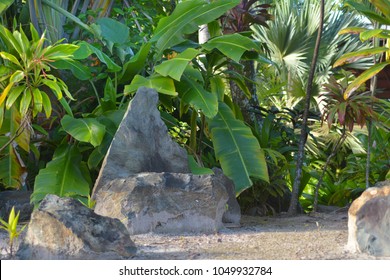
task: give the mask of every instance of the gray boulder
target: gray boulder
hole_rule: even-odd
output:
[[[12,207],[15,207],[16,214],[20,211],[19,221],[29,221],[30,217],[33,210],[33,206],[30,202],[30,197],[32,192],[28,191],[2,191],[0,194],[0,217],[8,222],[8,217]]]
[[[99,216],[76,200],[71,198],[60,198],[54,195],[47,195],[40,205],[38,209],[34,210],[24,238],[16,254],[17,258],[22,259],[118,259],[129,258],[135,254],[136,249],[126,229],[119,220],[111,218]]]
[[[226,176],[223,173],[221,169],[217,168],[213,168],[213,171],[217,180],[220,180],[220,183],[224,186],[226,190],[228,195],[228,199],[225,211],[223,215],[222,221],[225,223],[233,224],[238,225],[240,224],[241,216],[241,209],[238,202],[236,198],[236,193],[235,186],[232,180],[231,180]]]
[[[347,248],[353,252],[364,252],[376,256],[390,256],[390,183],[388,180],[386,184],[382,183],[376,186],[382,186],[380,187],[374,187],[366,189],[361,196],[353,202],[348,212],[348,233],[349,231]]]
[[[124,223],[131,234],[138,234],[150,232],[161,233],[204,232],[214,232],[223,227],[222,218],[228,198],[227,192],[219,179],[212,175],[196,175],[180,173],[167,173],[142,173],[130,176],[125,179],[119,179],[113,180],[101,187],[95,195],[96,202],[95,211],[98,214],[119,219]]]
[[[128,109],[116,133],[102,165],[101,171],[95,184],[94,193],[102,186],[108,182],[115,179],[126,178],[130,175],[145,172],[165,172],[190,173],[186,151],[171,139],[168,133],[167,127],[161,119],[160,114],[157,108],[158,100],[158,95],[155,90],[141,87],[129,105]]]

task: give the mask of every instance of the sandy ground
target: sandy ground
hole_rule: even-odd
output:
[[[347,221],[347,213],[334,213],[330,214],[318,214],[314,216],[305,215],[290,217],[283,215],[272,217],[258,217],[242,216],[241,227],[226,228],[212,234],[184,234],[180,235],[162,234],[144,234],[131,236],[138,249],[136,256],[132,258],[140,260],[147,259],[177,259],[181,260],[192,259],[218,259],[222,260],[235,259],[246,260],[250,259],[281,260],[328,259],[375,259],[377,258],[364,254],[351,253],[345,250],[348,236]],[[7,235],[6,231],[0,231],[0,237],[1,259],[8,258],[7,245]]]

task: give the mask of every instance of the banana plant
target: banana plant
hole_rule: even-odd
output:
[[[240,119],[240,110],[231,102],[225,83],[229,78],[241,81],[241,86],[245,88],[244,78],[237,73],[233,76],[226,66],[230,63],[238,63],[247,51],[259,51],[258,45],[249,38],[240,34],[231,34],[213,37],[207,42],[201,45],[185,39],[185,35],[196,32],[200,25],[207,24],[222,16],[225,12],[238,5],[241,1],[231,0],[217,0],[210,3],[202,0],[180,2],[170,16],[161,19],[150,41],[154,50],[154,68],[149,76],[135,75],[130,84],[125,86],[124,95],[131,95],[141,86],[153,88],[162,94],[162,100],[166,100],[165,96],[179,103],[179,118],[191,114],[191,136],[189,152],[197,159],[202,158],[199,152],[203,137],[211,138],[216,157],[219,161],[225,174],[235,182],[237,194],[252,185],[252,177],[268,181],[268,173],[264,154],[256,138],[249,127]],[[145,52],[139,59],[145,58]],[[132,65],[137,65],[135,60]]]

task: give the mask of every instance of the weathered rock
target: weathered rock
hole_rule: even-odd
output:
[[[228,199],[226,208],[222,218],[222,221],[225,223],[240,224],[241,214],[241,210],[238,202],[236,198],[236,195],[235,186],[232,180],[231,180],[223,174],[222,170],[218,168],[213,168],[213,171],[215,175],[216,179],[220,180],[222,185],[224,186],[226,190],[228,195]]]
[[[19,221],[29,221],[30,217],[33,210],[33,206],[30,202],[31,191],[2,191],[0,194],[0,217],[5,220],[7,220],[12,207],[15,207],[16,214],[19,210],[20,212]]]
[[[161,119],[160,114],[157,108],[158,100],[158,95],[155,90],[142,87],[137,92],[135,96],[131,102],[117,131],[102,165],[101,171],[95,185],[94,192],[111,180],[115,179],[126,178],[130,175],[145,172],[166,172],[189,173],[188,159],[186,151],[170,138],[167,128]]]
[[[353,202],[348,212],[348,231],[349,231],[347,248],[353,252],[363,252],[371,254],[375,256],[390,256],[390,183],[388,180],[386,184],[381,183],[381,187],[374,187],[366,189],[361,196]]]
[[[22,259],[121,259],[130,257],[135,254],[136,249],[125,227],[119,220],[98,215],[75,199],[69,198],[60,198],[54,195],[47,195],[38,208],[33,211],[26,235],[17,252],[17,258]]]
[[[222,218],[228,198],[227,192],[219,179],[212,175],[196,175],[180,173],[140,173],[124,179],[116,179],[101,187],[95,195],[96,202],[95,211],[98,214],[119,219],[124,223],[131,234],[137,234],[149,232],[164,233],[195,232],[214,232],[222,227]]]

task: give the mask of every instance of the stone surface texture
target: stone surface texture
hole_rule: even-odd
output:
[[[213,168],[213,170],[216,179],[220,180],[221,183],[225,188],[227,192],[228,196],[227,206],[223,215],[222,221],[225,223],[229,223],[233,224],[238,225],[240,224],[241,216],[241,209],[238,202],[236,198],[236,193],[235,186],[232,180],[231,180],[226,176],[224,175],[222,170],[218,168]]]
[[[16,214],[20,211],[19,221],[29,221],[30,217],[33,210],[33,206],[30,202],[31,191],[2,191],[0,194],[0,217],[4,220],[8,221],[8,217],[12,207],[15,207]]]
[[[222,217],[226,223],[239,223],[240,217],[239,205],[235,199],[234,184],[218,170],[216,175],[191,175],[186,151],[172,140],[157,108],[158,104],[158,93],[153,89],[140,88],[131,102],[114,138],[104,161],[100,174],[93,191],[93,197],[96,201],[95,212],[101,215],[120,219],[124,223],[131,234],[137,234],[149,232],[169,233],[192,232],[214,232],[223,226]]]
[[[156,91],[148,88],[141,87],[129,105],[128,109],[116,133],[102,165],[101,171],[94,187],[95,192],[106,183],[115,179],[126,178],[130,175],[145,172],[165,172],[190,173],[186,151],[171,139],[168,133],[167,127],[161,119],[160,114],[157,108],[158,100],[158,95]]]
[[[23,259],[119,259],[128,258],[134,255],[136,251],[135,245],[130,238],[129,234],[124,226],[119,220],[98,215],[75,199],[69,198],[60,198],[54,195],[47,195],[38,208],[33,211],[27,230],[26,234],[16,254],[17,258]]]
[[[219,179],[212,175],[204,175],[200,176],[182,173],[140,173],[127,178],[114,180],[99,189],[95,197],[96,201],[95,212],[104,216],[117,218],[123,222],[131,234],[138,234],[150,232],[159,233],[204,232],[214,232],[223,227],[222,219],[228,198],[227,192]]]
[[[375,256],[386,256],[390,257],[390,181],[386,181],[380,183],[375,186],[364,191],[360,197],[353,202],[348,212],[348,241],[347,248],[353,252],[361,252],[368,253]]]

